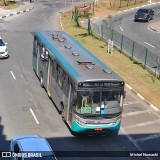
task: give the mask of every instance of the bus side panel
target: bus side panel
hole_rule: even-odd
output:
[[[32,59],[32,65],[35,72],[37,73],[37,54],[34,50],[33,52]]]
[[[45,88],[47,88],[47,84],[48,72],[48,68],[42,63],[44,63],[39,57],[38,62],[38,74],[40,79],[41,74],[43,79],[43,84]]]
[[[50,79],[51,77],[50,83],[50,87],[49,85],[50,89],[49,89],[51,93],[51,97],[54,102],[55,103],[57,108],[60,110],[61,110],[60,102],[63,101],[63,94],[64,93],[60,92],[59,86],[57,85],[57,81],[56,83],[54,79],[51,75]]]

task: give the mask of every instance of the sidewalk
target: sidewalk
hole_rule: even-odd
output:
[[[0,19],[12,16],[17,14],[21,14],[21,13],[29,11],[33,9],[34,7],[34,3],[25,2],[21,2],[21,4],[18,8],[9,10],[7,10],[0,8]]]
[[[156,22],[150,25],[150,28],[155,31],[158,32],[160,32],[160,21]]]

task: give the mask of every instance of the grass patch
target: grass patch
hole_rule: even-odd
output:
[[[3,0],[0,0],[0,8],[8,10],[11,9],[15,9],[19,7],[20,5],[18,2],[14,1],[9,1],[5,0],[5,4]]]
[[[124,80],[138,92],[142,95],[149,101],[152,103],[160,109],[160,80],[154,79],[155,77],[148,72],[148,71],[143,69],[140,65],[134,64],[129,58],[122,54],[118,51],[114,49],[112,56],[111,55],[107,53],[107,44],[101,40],[87,34],[87,30],[85,28],[81,27],[80,28],[76,27],[76,26],[75,22],[71,21],[70,14],[70,13],[64,15],[66,16],[62,16],[62,23],[65,30],[78,41],[83,45],[96,56],[108,66],[122,77],[124,78]]]

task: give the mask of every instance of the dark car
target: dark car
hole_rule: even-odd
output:
[[[136,12],[134,20],[136,21],[134,22],[139,21],[144,21],[149,22],[152,18],[153,20],[154,11],[151,9],[140,9]]]

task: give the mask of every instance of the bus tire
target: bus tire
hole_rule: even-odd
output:
[[[43,76],[41,72],[40,75],[40,84],[42,88],[44,88],[43,81]]]
[[[76,137],[83,137],[84,135],[84,134],[72,131],[71,130],[71,134]]]
[[[113,131],[112,134],[114,137],[118,136],[119,131]]]

